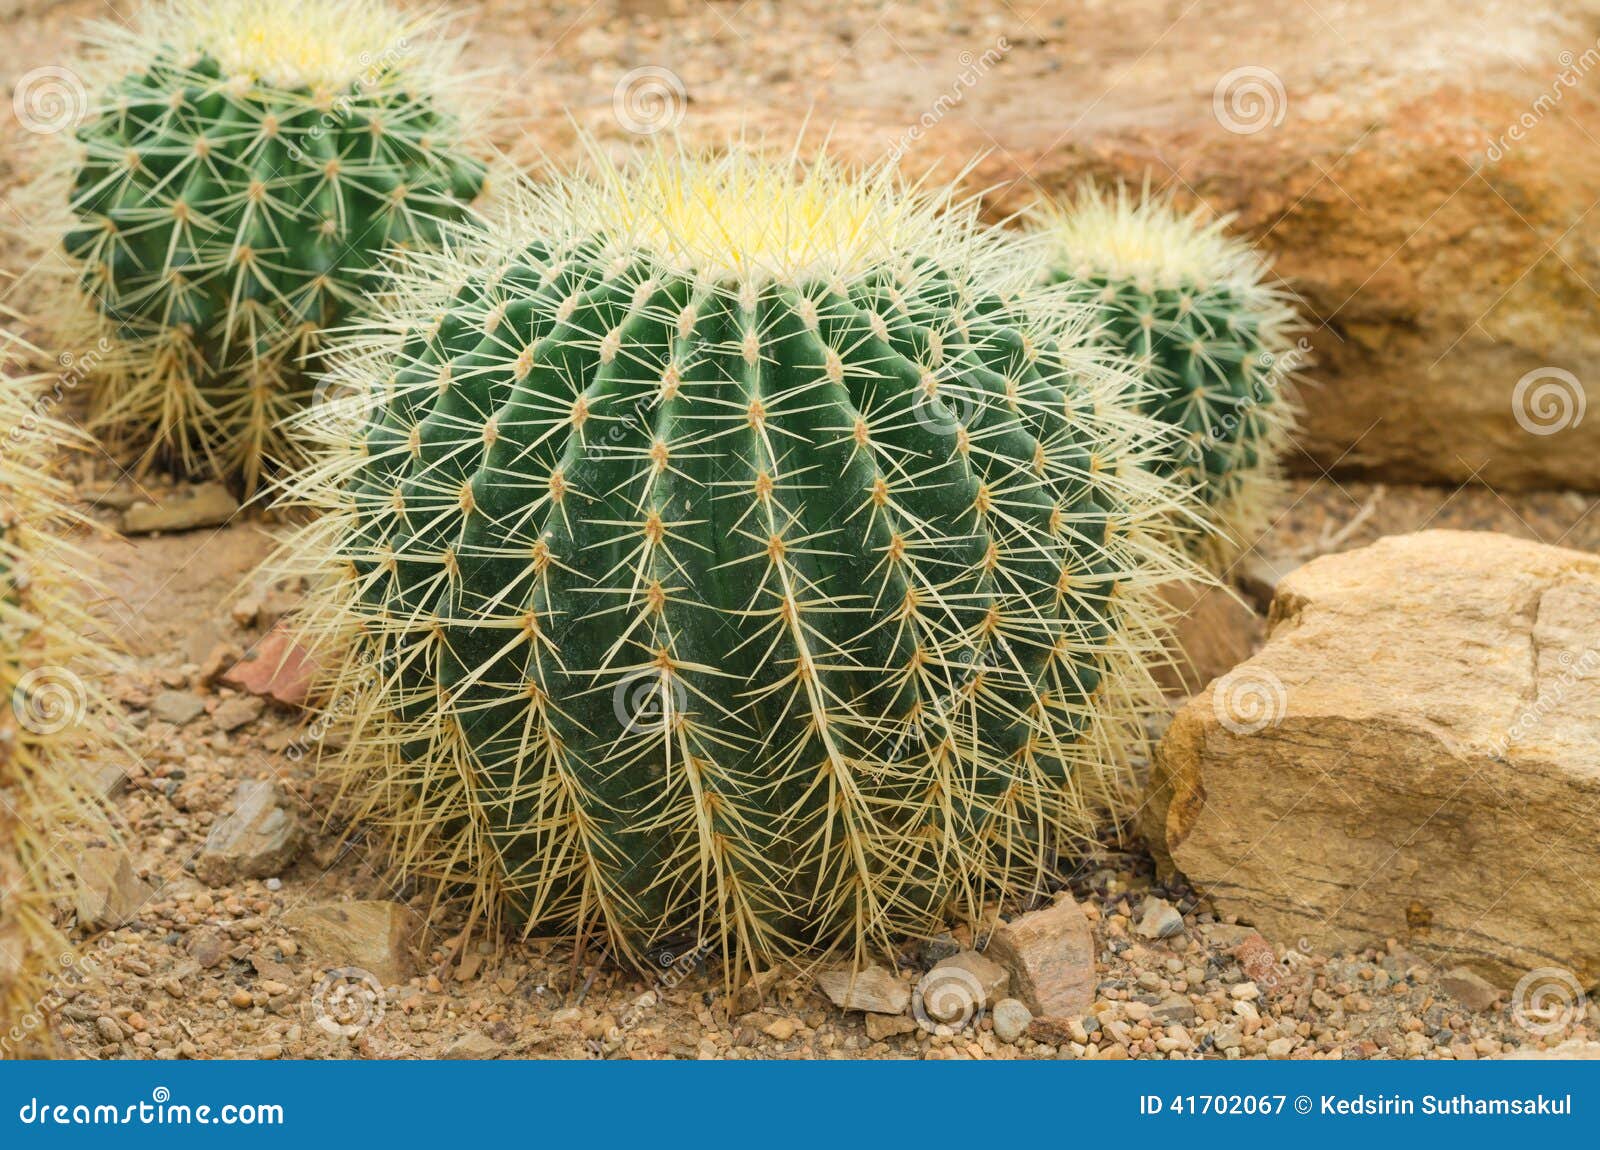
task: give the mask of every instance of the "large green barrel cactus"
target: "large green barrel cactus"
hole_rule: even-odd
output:
[[[1082,341],[1084,317],[1057,289],[1029,289],[1030,256],[960,211],[904,191],[890,173],[852,174],[821,162],[802,173],[737,152],[713,160],[675,156],[519,191],[505,221],[441,254],[409,259],[379,333],[349,346],[341,382],[365,429],[324,426],[332,455],[297,483],[296,496],[324,513],[287,552],[324,579],[304,625],[310,642],[349,646],[329,697],[356,721],[341,768],[366,817],[388,827],[407,871],[473,883],[483,898],[539,931],[604,929],[626,954],[689,939],[751,958],[920,933],[989,895],[1034,891],[1062,845],[1089,835],[1125,792],[1126,750],[1150,693],[1140,657],[1160,649],[1149,594],[1179,563],[1151,533],[1174,507],[1166,485],[1138,466],[1143,442],[1160,436],[1124,400],[1129,381]]]
[[[1037,228],[1047,240],[1049,278],[1084,286],[1097,306],[1106,345],[1132,359],[1147,384],[1146,412],[1178,433],[1159,469],[1199,495],[1209,530],[1190,533],[1191,549],[1215,570],[1221,571],[1260,536],[1283,497],[1280,464],[1296,418],[1294,378],[1309,357],[1305,341],[1293,338],[1297,323],[1289,292],[1269,275],[1266,265],[1248,246],[1225,232],[1227,222],[1179,212],[1168,197],[1136,195],[1121,187],[1114,195],[1090,186],[1073,203],[1044,206],[1036,215]]]
[[[461,126],[444,91],[442,44],[425,25],[374,0],[172,0],[144,11],[133,28],[102,25],[88,66],[90,107],[71,156],[70,215],[63,244],[98,326],[113,335],[119,353],[103,363],[97,418],[152,456],[166,456],[183,468],[236,476],[253,488],[265,457],[284,455],[277,423],[313,397],[308,372],[328,330],[346,320],[372,288],[385,251],[437,243],[441,221],[458,218],[480,189],[484,168],[463,150]]]
[[[85,566],[64,532],[73,517],[65,508],[70,492],[50,472],[54,452],[76,437],[48,415],[56,396],[43,390],[45,380],[16,371],[19,347],[0,332],[0,1058],[35,1053],[51,1045],[47,1015],[62,1000],[51,993],[55,979],[74,977],[74,950],[55,928],[54,904],[69,887],[72,856],[65,836],[101,827],[101,814],[86,787],[85,744],[95,742],[101,717],[93,709],[94,692],[78,674],[96,650],[85,636],[93,630],[83,611],[83,586],[74,573]]]

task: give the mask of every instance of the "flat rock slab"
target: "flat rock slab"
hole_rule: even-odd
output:
[[[879,966],[870,966],[858,971],[847,968],[825,971],[817,976],[818,985],[839,1009],[895,1015],[903,1013],[911,1003],[911,989],[891,971]]]
[[[1464,966],[1508,988],[1526,972],[1551,968],[1587,988],[1600,978],[1600,713],[1600,557],[1486,533],[1436,531],[1387,538],[1367,548],[1316,560],[1283,578],[1270,614],[1268,641],[1260,653],[1192,699],[1176,716],[1157,753],[1143,827],[1159,863],[1179,870],[1219,908],[1259,927],[1270,938],[1294,938],[1314,948],[1354,948],[1394,938],[1434,957],[1443,969]]]
[[[308,959],[326,969],[355,969],[369,972],[386,986],[404,983],[414,971],[409,944],[421,925],[413,912],[402,904],[382,901],[351,901],[299,908],[284,915],[283,924],[295,935]]]
[[[181,531],[223,526],[239,511],[239,504],[229,491],[220,484],[206,483],[177,493],[159,503],[143,502],[131,504],[122,515],[122,533],[130,535]]]

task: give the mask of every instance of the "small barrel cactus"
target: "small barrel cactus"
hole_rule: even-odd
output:
[[[18,346],[0,334],[0,608],[0,1057],[28,1055],[51,1045],[45,1017],[53,1000],[51,980],[71,976],[73,948],[56,929],[52,905],[69,886],[72,855],[64,836],[100,828],[101,813],[84,785],[84,746],[99,734],[92,692],[75,668],[95,650],[84,636],[94,630],[84,614],[81,582],[72,574],[85,566],[62,531],[70,524],[65,486],[48,474],[52,452],[75,435],[48,416],[53,397],[37,388],[44,381],[13,372]]]
[[[447,106],[446,45],[424,24],[375,0],[171,0],[144,11],[133,28],[100,26],[88,65],[90,107],[70,156],[70,214],[63,223],[65,252],[91,322],[114,335],[119,354],[103,363],[96,415],[101,426],[182,469],[234,477],[253,490],[264,460],[290,450],[275,431],[282,418],[312,398],[309,371],[329,329],[346,320],[371,289],[386,250],[437,243],[441,221],[458,218],[481,188],[484,168],[463,150],[461,121]]]
[[[1035,892],[1061,846],[1081,842],[1126,794],[1126,752],[1151,694],[1141,657],[1161,649],[1151,591],[1181,565],[1158,535],[1176,497],[1138,461],[1158,432],[1124,398],[1133,382],[1082,341],[1087,317],[1057,289],[1029,285],[1033,257],[938,197],[907,191],[889,171],[854,172],[822,160],[802,171],[739,151],[710,158],[670,154],[510,193],[506,219],[399,270],[381,331],[348,344],[339,380],[364,430],[323,422],[330,456],[295,482],[289,501],[326,512],[286,549],[285,567],[323,576],[304,623],[307,639],[343,650],[329,708],[354,718],[341,772],[364,817],[390,829],[403,870],[472,884],[485,901],[540,932],[604,933],[628,957],[696,940],[738,960],[834,948],[863,950],[977,910],[986,896]]]
[[[1039,231],[1048,239],[1048,278],[1083,286],[1098,306],[1103,341],[1131,359],[1147,384],[1146,412],[1178,433],[1160,469],[1199,496],[1208,530],[1188,533],[1191,549],[1210,569],[1221,572],[1264,531],[1284,492],[1279,470],[1296,418],[1295,375],[1309,357],[1305,341],[1293,342],[1297,322],[1289,291],[1270,277],[1266,265],[1247,245],[1225,233],[1227,219],[1206,221],[1199,212],[1183,215],[1166,196],[1134,195],[1122,187],[1113,195],[1090,185],[1071,204],[1045,205],[1034,215]]]

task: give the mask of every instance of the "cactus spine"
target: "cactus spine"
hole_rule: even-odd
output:
[[[1149,531],[1174,509],[1168,487],[1137,465],[1156,429],[1127,403],[1130,381],[1081,340],[1086,318],[1056,290],[1028,288],[1028,255],[942,198],[906,191],[889,170],[855,174],[821,161],[803,172],[738,151],[710,159],[674,154],[518,191],[505,221],[449,252],[408,259],[380,333],[350,343],[340,371],[355,403],[368,405],[364,431],[324,426],[330,454],[296,483],[290,499],[326,513],[286,550],[288,565],[323,577],[305,633],[347,648],[330,695],[355,721],[342,776],[362,815],[388,828],[404,871],[470,883],[484,902],[542,932],[603,930],[632,957],[663,941],[693,939],[749,961],[814,948],[861,948],[937,928],[950,908],[974,913],[986,895],[1033,892],[1061,846],[1082,841],[1126,795],[1126,751],[1150,694],[1141,657],[1160,649],[1150,591],[1181,564]]]
[[[84,636],[93,629],[83,610],[82,585],[71,573],[85,566],[63,532],[72,522],[65,486],[48,475],[49,457],[60,444],[74,442],[74,433],[50,419],[34,394],[39,380],[13,371],[19,346],[0,333],[0,630],[0,1058],[35,1053],[51,1046],[46,1020],[52,979],[70,975],[72,947],[56,929],[52,905],[70,885],[69,834],[103,830],[101,811],[85,789],[83,743],[97,733],[90,722],[94,695],[73,668],[97,651]]]
[[[282,418],[312,399],[308,373],[329,329],[347,319],[373,285],[385,250],[436,243],[441,221],[457,218],[481,187],[483,168],[462,150],[460,124],[446,104],[443,45],[422,25],[374,0],[172,0],[144,12],[135,27],[100,26],[89,66],[91,107],[69,164],[70,212],[63,224],[64,251],[95,332],[62,335],[65,346],[86,346],[108,328],[120,352],[104,364],[95,415],[100,425],[138,449],[188,470],[224,474],[254,488],[264,461],[292,450],[276,429]]]
[[[1190,534],[1190,548],[1214,571],[1220,572],[1261,535],[1284,496],[1280,461],[1290,442],[1297,406],[1293,379],[1308,357],[1304,341],[1291,343],[1297,323],[1289,292],[1270,277],[1265,263],[1245,244],[1225,233],[1227,219],[1206,222],[1200,213],[1182,215],[1167,196],[1133,195],[1121,186],[1114,195],[1090,186],[1070,205],[1044,206],[1035,221],[1049,242],[1048,275],[1052,281],[1082,284],[1099,307],[1102,336],[1110,348],[1132,359],[1149,386],[1147,413],[1178,432],[1161,470],[1198,494],[1210,530]]]

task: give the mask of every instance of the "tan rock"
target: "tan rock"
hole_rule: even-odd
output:
[[[126,851],[114,847],[85,850],[79,857],[75,869],[77,883],[73,892],[73,899],[80,929],[96,930],[119,926],[131,920],[153,895],[152,889],[135,875],[131,859]]]
[[[1492,1009],[1498,1000],[1504,996],[1504,991],[1466,968],[1456,968],[1443,973],[1438,980],[1440,988],[1469,1009],[1475,1011],[1486,1011]]]
[[[305,837],[300,821],[277,783],[269,780],[240,783],[234,795],[234,810],[214,825],[196,862],[195,874],[212,887],[227,885],[241,879],[264,878],[279,875],[293,862],[303,846]]]
[[[902,1014],[910,1004],[911,990],[894,973],[880,966],[871,966],[859,971],[843,968],[822,972],[817,977],[818,984],[839,1009],[889,1014]]]
[[[783,1042],[789,1041],[799,1028],[799,1024],[796,1020],[789,1018],[778,1018],[769,1023],[762,1028],[762,1032],[768,1036],[778,1041]]]
[[[452,1043],[441,1056],[447,1060],[490,1060],[498,1058],[504,1051],[504,1047],[478,1030],[470,1030]]]
[[[1473,16],[1520,31],[1516,37],[1483,37],[1445,0],[1402,5],[1348,5],[1318,30],[1277,19],[1273,0],[1250,0],[1166,17],[1157,43],[1142,35],[1141,13],[1166,12],[1155,0],[1066,15],[1070,35],[1047,49],[1052,72],[1028,74],[1029,49],[1019,44],[984,83],[972,139],[991,148],[975,179],[1014,188],[996,208],[1010,211],[1039,189],[1068,189],[1084,176],[1177,183],[1185,199],[1237,214],[1236,228],[1257,240],[1303,297],[1315,385],[1302,392],[1308,413],[1291,464],[1312,475],[1323,466],[1399,480],[1462,482],[1473,476],[1499,488],[1600,487],[1600,420],[1577,418],[1600,386],[1600,327],[1594,325],[1591,253],[1600,238],[1587,190],[1600,182],[1600,103],[1562,88],[1558,76],[1593,83],[1568,62],[1595,43],[1592,3],[1488,1]],[[841,102],[860,92],[829,77]],[[959,147],[952,130],[938,140],[944,153]],[[1045,28],[1053,2],[1028,23]]]
[[[1064,891],[1053,906],[1029,912],[999,926],[988,941],[985,954],[1002,965],[1011,973],[1009,993],[1026,1005],[1036,1018],[1083,1015],[1094,1000],[1096,983],[1092,929],[1080,906]]]
[[[865,1028],[869,1038],[875,1041],[884,1041],[890,1038],[916,1031],[918,1027],[916,1020],[909,1016],[874,1013],[867,1013],[865,1017]]]
[[[122,515],[123,533],[129,535],[181,531],[219,526],[226,523],[239,509],[239,504],[223,485],[213,483],[205,483],[176,493],[159,503],[142,502],[133,504]]]
[[[258,719],[264,708],[264,702],[261,698],[236,696],[222,701],[216,708],[212,717],[217,728],[225,733],[230,733]]]
[[[1268,642],[1258,654],[1182,708],[1158,750],[1143,826],[1158,860],[1181,871],[1225,913],[1317,950],[1356,947],[1394,938],[1449,964],[1478,970],[1508,985],[1529,969],[1564,968],[1584,987],[1600,978],[1600,851],[1588,813],[1600,803],[1600,558],[1487,533],[1425,532],[1314,561],[1284,578],[1272,610]]]
[[[308,960],[325,968],[356,968],[370,973],[385,985],[404,983],[413,971],[410,944],[420,925],[414,913],[400,903],[379,901],[352,901],[294,909],[283,916],[284,925],[297,937]]]
[[[913,993],[914,1010],[934,1023],[963,1024],[1005,997],[1010,987],[1010,973],[1003,965],[976,951],[963,951],[935,964],[918,983]]]

